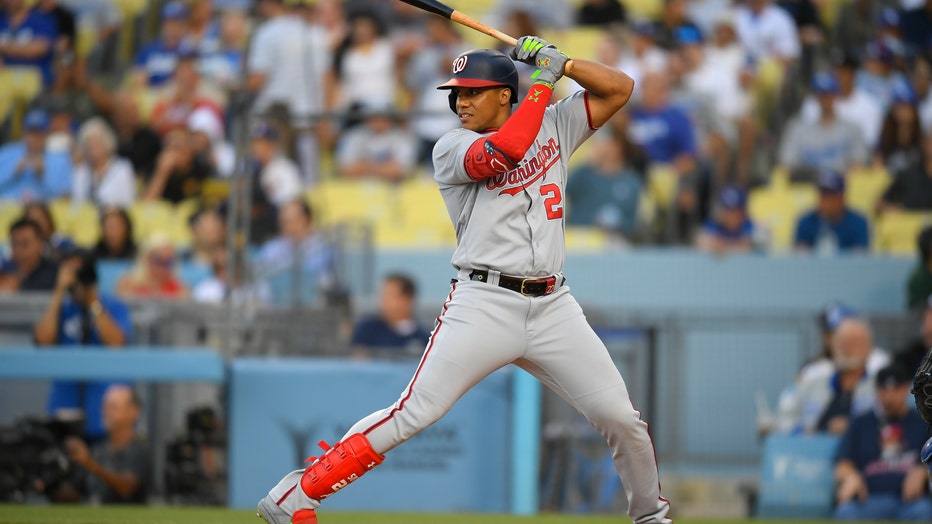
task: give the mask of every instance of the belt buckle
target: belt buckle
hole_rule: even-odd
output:
[[[520,292],[521,294],[526,296],[530,296],[525,290],[525,284],[529,281],[534,282],[534,280],[530,279],[522,279],[520,288]]]

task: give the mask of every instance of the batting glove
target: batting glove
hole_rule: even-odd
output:
[[[537,67],[531,78],[537,82],[543,82],[552,87],[564,74],[564,67],[569,58],[563,53],[558,50],[555,46],[536,36],[523,36],[517,40],[515,47],[511,51],[511,57],[516,60]]]

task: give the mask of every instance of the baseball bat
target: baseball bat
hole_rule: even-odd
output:
[[[490,36],[513,47],[518,42],[516,38],[483,23],[437,0],[399,0],[405,3],[430,13],[449,19],[454,22],[470,28]],[[564,73],[571,73],[574,67],[573,60],[569,59],[564,66]]]

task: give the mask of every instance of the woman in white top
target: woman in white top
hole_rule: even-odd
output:
[[[126,208],[132,205],[136,198],[136,180],[131,163],[127,160],[116,156],[117,141],[114,133],[102,118],[92,118],[82,125],[78,133],[77,147],[81,161],[74,171],[72,182],[72,200],[76,205],[88,201],[99,205]]]

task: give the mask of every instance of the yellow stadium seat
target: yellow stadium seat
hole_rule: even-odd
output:
[[[663,0],[621,0],[629,18],[639,20],[657,20],[663,9]]]
[[[192,240],[191,230],[188,222],[193,215],[200,209],[201,203],[197,198],[191,198],[176,204],[171,229],[169,235],[173,243],[177,247],[184,247],[189,246]]]
[[[397,200],[401,218],[407,230],[415,233],[416,237],[432,244],[455,244],[455,231],[451,222],[444,202],[437,185],[433,179],[422,177],[407,180],[400,185]]]
[[[603,251],[607,249],[610,243],[609,235],[602,229],[595,227],[577,227],[567,227],[565,230],[565,243],[567,252],[580,253],[586,252],[590,253]]]
[[[874,242],[875,249],[883,253],[898,255],[914,255],[917,250],[917,239],[920,232],[927,226],[932,226],[932,213],[896,212],[891,211],[881,215],[875,223]]]
[[[375,180],[339,180],[323,180],[317,187],[308,192],[308,199],[315,213],[315,221],[323,225],[332,225],[346,221],[359,221],[371,223],[390,218],[394,210],[394,193],[389,183]]]
[[[230,180],[211,178],[204,181],[201,188],[201,196],[203,201],[210,205],[216,205],[227,200],[230,192]]]
[[[647,176],[647,191],[651,198],[659,209],[664,210],[670,209],[674,202],[679,183],[679,177],[673,166],[664,164],[654,164],[649,168]]]
[[[769,238],[769,249],[780,252],[791,250],[793,243],[796,223],[800,215],[815,206],[818,198],[818,193],[814,185],[801,183],[790,183],[787,171],[778,168],[774,170],[767,186],[756,188],[750,192],[748,200],[748,212],[751,219],[766,232]]]
[[[0,201],[0,242],[8,242],[9,238],[9,228],[12,223],[22,217],[23,211],[23,207],[19,202],[10,200]]]
[[[130,207],[129,212],[133,225],[135,241],[140,245],[156,233],[170,236],[173,230],[175,207],[169,202],[158,200],[140,201],[135,203]]]
[[[893,179],[884,167],[877,168],[864,168],[854,169],[846,175],[846,200],[849,206],[869,217],[874,217],[877,203]]]
[[[76,244],[82,247],[92,247],[98,242],[101,233],[99,212],[97,207],[90,202],[86,202],[78,205],[70,205],[66,212],[66,218],[64,223],[56,221],[62,233],[72,238]]]

